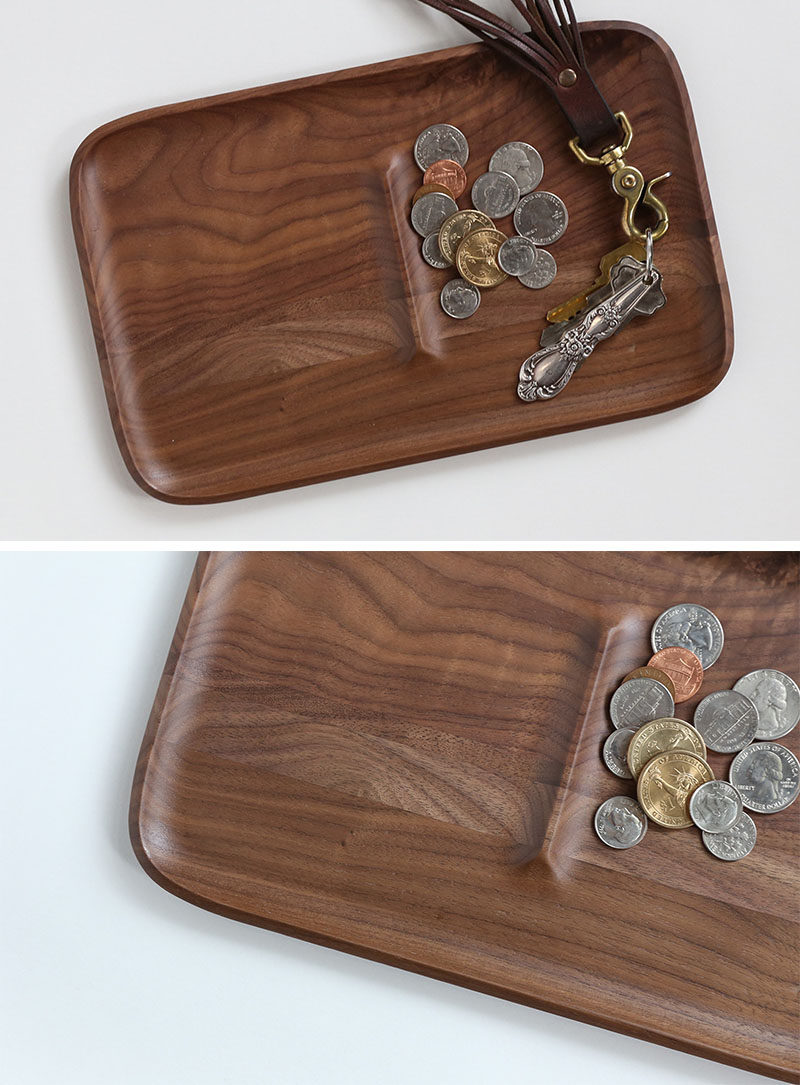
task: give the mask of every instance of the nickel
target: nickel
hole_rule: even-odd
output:
[[[608,846],[617,849],[627,849],[641,843],[647,831],[647,819],[639,803],[632,799],[624,796],[616,796],[605,801],[597,810],[594,821],[596,833],[602,842]]]
[[[643,724],[664,717],[671,717],[674,711],[674,702],[668,690],[660,683],[648,678],[638,678],[622,684],[611,698],[610,709],[611,720],[615,728],[631,728],[635,730]]]
[[[739,753],[732,761],[729,772],[730,781],[742,796],[743,805],[749,810],[760,813],[774,813],[784,810],[794,802],[800,792],[800,764],[796,756],[782,745],[772,742],[758,742],[750,745]]]
[[[423,196],[412,205],[411,218],[412,225],[416,232],[424,238],[434,232],[438,232],[445,221],[458,211],[458,206],[452,196],[437,192],[433,192]]]
[[[752,701],[743,694],[733,690],[722,690],[710,694],[701,701],[694,712],[694,725],[703,737],[708,747],[715,752],[728,753],[739,751],[751,743],[755,737],[759,721],[758,711]]]
[[[725,832],[702,832],[703,842],[709,852],[719,859],[730,861],[734,861],[742,859],[750,853],[755,845],[757,833],[755,824],[750,816],[743,812],[733,826]]]
[[[675,701],[676,699],[676,692],[672,680],[667,673],[654,666],[650,665],[638,668],[628,674],[623,680],[623,684],[631,679],[643,677],[651,678],[659,682],[667,688]]]
[[[773,669],[760,669],[749,673],[736,682],[734,689],[746,695],[757,706],[759,717],[758,727],[755,737],[761,740],[770,740],[783,737],[792,731],[800,719],[800,690],[794,680],[784,673]]]
[[[511,214],[519,204],[520,198],[520,192],[518,184],[512,176],[506,173],[498,172],[487,172],[478,178],[472,187],[472,201],[475,208],[493,218],[501,218]]]

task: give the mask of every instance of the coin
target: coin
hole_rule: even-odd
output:
[[[465,136],[459,129],[449,124],[436,124],[424,130],[417,138],[414,150],[414,157],[419,167],[424,171],[438,161],[449,159],[457,162],[462,167],[466,165],[469,157],[469,146]]]
[[[743,810],[741,795],[731,784],[723,780],[713,780],[699,786],[691,796],[689,803],[689,813],[695,825],[704,832],[715,834],[728,831],[733,827],[741,815]]]
[[[693,697],[701,688],[704,675],[703,668],[698,657],[687,648],[674,646],[664,648],[654,654],[650,660],[648,666],[660,669],[668,674],[674,685],[675,692],[673,695],[676,703],[681,703]]]
[[[518,205],[520,198],[519,187],[513,177],[508,174],[500,172],[487,172],[478,178],[472,187],[472,201],[475,208],[494,218],[501,218],[511,214]]]
[[[489,167],[491,171],[503,172],[512,176],[518,185],[521,195],[526,195],[538,187],[542,180],[544,172],[544,165],[540,154],[534,147],[527,143],[515,141],[506,144],[497,150],[490,160]]]
[[[462,279],[458,278],[446,283],[441,293],[441,305],[445,313],[455,319],[466,319],[472,316],[478,309],[481,299],[480,292],[474,286]]]
[[[795,755],[782,745],[772,742],[756,742],[745,748],[732,761],[729,772],[729,779],[742,796],[743,804],[747,809],[760,813],[772,813],[782,811],[794,802],[800,792],[800,763]]]
[[[487,288],[497,286],[508,277],[497,264],[497,254],[506,237],[498,230],[481,229],[470,233],[462,242],[457,251],[456,258],[456,266],[462,277],[475,286]]]
[[[464,193],[467,185],[467,177],[463,168],[458,162],[451,159],[444,159],[434,163],[424,172],[424,183],[435,183],[445,186],[456,200]]]
[[[529,238],[538,246],[544,246],[554,243],[563,235],[567,228],[569,219],[566,207],[561,199],[555,194],[545,191],[538,191],[525,196],[518,205],[514,214],[514,223],[518,233]]]
[[[623,684],[631,679],[643,677],[647,678],[651,678],[659,682],[667,688],[675,702],[676,696],[674,684],[668,674],[654,666],[647,666],[638,668],[627,675],[623,680]]]
[[[605,801],[596,812],[594,822],[596,832],[601,841],[608,846],[617,849],[628,849],[640,843],[647,832],[647,820],[641,806],[634,800],[625,796],[616,796]]]
[[[508,275],[517,277],[530,272],[536,263],[538,250],[529,239],[518,236],[512,236],[505,241],[498,252],[498,264]]]
[[[412,225],[416,232],[426,238],[430,233],[439,231],[443,223],[452,215],[458,211],[458,205],[451,196],[440,193],[429,193],[420,198],[412,207],[411,216]]]
[[[606,765],[612,773],[621,778],[629,779],[633,778],[627,762],[627,753],[630,742],[636,732],[632,729],[625,728],[612,731],[605,741],[603,748],[603,758]]]
[[[494,223],[488,216],[474,209],[459,211],[450,217],[442,224],[439,234],[439,244],[443,256],[454,263],[459,246],[467,235],[477,229],[494,229]]]
[[[687,751],[678,750],[658,755],[646,764],[639,777],[636,796],[649,818],[666,828],[686,828],[692,824],[688,811],[688,803],[691,795],[701,784],[713,779],[713,773],[705,760]]]
[[[628,748],[627,759],[629,768],[634,778],[637,778],[644,767],[654,756],[673,750],[686,750],[706,760],[706,747],[701,735],[689,723],[670,717],[652,721],[644,725],[637,730]]]
[[[733,688],[749,697],[758,708],[759,722],[755,738],[770,740],[783,737],[792,731],[800,719],[800,690],[794,680],[782,672],[771,669],[759,669],[744,676],[737,681]]]
[[[532,289],[544,289],[552,283],[557,273],[557,265],[553,256],[546,249],[538,249],[536,263],[530,272],[519,276],[519,281],[525,286]]]
[[[705,831],[702,833],[703,843],[711,854],[720,859],[728,861],[736,861],[744,858],[752,851],[756,842],[757,832],[755,824],[750,816],[743,812],[735,824],[727,831],[718,833]]]
[[[452,266],[452,262],[445,259],[440,249],[439,242],[439,234],[435,232],[426,237],[422,245],[422,253],[424,258],[429,265],[440,270]]]
[[[705,697],[698,705],[694,714],[694,724],[711,750],[721,753],[731,753],[741,750],[752,742],[755,736],[759,723],[758,711],[752,701],[743,694],[733,690],[720,690]]]
[[[651,639],[654,652],[660,651],[662,648],[675,646],[687,648],[698,657],[704,670],[709,669],[718,659],[721,653],[724,641],[723,628],[718,618],[708,609],[697,604],[683,603],[669,608],[660,615],[654,624],[651,635]]]
[[[412,207],[424,196],[433,193],[438,193],[449,196],[453,195],[446,186],[436,183],[422,185],[415,193],[412,199]]]
[[[615,728],[629,727],[635,730],[643,724],[664,717],[671,717],[674,711],[674,702],[668,690],[660,683],[648,678],[638,678],[622,684],[613,695],[610,705],[611,720]]]

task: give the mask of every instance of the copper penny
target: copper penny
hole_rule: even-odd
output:
[[[456,200],[463,194],[467,186],[467,177],[464,169],[459,163],[453,160],[444,159],[436,162],[427,169],[424,175],[424,181],[427,185],[435,183],[445,186]]]
[[[452,196],[452,192],[445,185],[438,183],[429,183],[422,186],[416,191],[412,200],[412,206],[416,204],[423,196],[433,193],[437,193]]]
[[[672,680],[675,687],[674,699],[677,704],[689,699],[699,691],[702,685],[704,673],[700,660],[692,651],[683,647],[674,646],[664,648],[656,652],[649,661],[649,665],[664,671]]]
[[[665,671],[653,666],[646,666],[638,668],[630,673],[622,680],[622,684],[630,680],[638,678],[650,678],[659,682],[667,688],[674,701],[676,700],[676,689],[670,676]]]

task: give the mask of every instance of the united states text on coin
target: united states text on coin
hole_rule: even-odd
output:
[[[435,268],[442,270],[452,266],[452,262],[445,259],[441,252],[439,245],[439,236],[436,231],[426,237],[422,245],[422,253],[424,258],[429,265]]]
[[[520,198],[519,188],[516,181],[508,174],[500,172],[487,172],[478,178],[475,182],[472,189],[472,201],[475,208],[495,219],[504,217],[511,214],[518,205]]]
[[[677,704],[689,699],[699,691],[702,685],[704,674],[699,658],[687,648],[674,646],[664,648],[654,654],[650,660],[648,666],[660,669],[669,675],[675,689],[674,698]]]
[[[467,175],[463,168],[458,162],[451,159],[444,159],[434,163],[425,171],[424,178],[425,183],[437,183],[445,187],[456,200],[464,193],[467,185]]]
[[[439,234],[439,244],[443,256],[454,263],[459,246],[466,236],[477,229],[494,229],[494,223],[488,216],[474,209],[461,210],[451,216],[442,224]]]
[[[718,618],[708,609],[698,604],[684,603],[669,608],[658,617],[652,629],[651,640],[654,652],[658,652],[665,647],[677,646],[687,648],[698,657],[704,670],[708,670],[718,659],[721,653],[724,641],[723,628]]]
[[[465,136],[459,129],[449,124],[435,124],[424,130],[417,138],[414,151],[414,156],[419,168],[425,171],[436,162],[446,159],[454,160],[462,167],[466,165],[469,157],[469,147]]]
[[[435,183],[421,185],[415,193],[412,199],[412,207],[424,196],[434,193],[438,193],[449,196],[453,195],[446,186]]]
[[[627,849],[640,843],[647,832],[647,820],[641,807],[636,801],[625,796],[616,796],[605,801],[597,810],[594,821],[596,833],[601,841],[608,846],[617,849]]]
[[[606,765],[613,774],[621,778],[628,779],[634,778],[627,764],[627,755],[629,744],[635,733],[633,729],[623,728],[611,732],[605,741],[603,748],[603,758]]]
[[[648,762],[657,755],[674,750],[684,750],[695,754],[705,760],[707,752],[702,738],[692,726],[679,719],[669,717],[652,721],[640,727],[636,732],[628,748],[627,759],[632,776],[636,778]]]
[[[497,230],[482,229],[472,232],[462,242],[457,251],[456,258],[456,267],[463,278],[477,287],[488,288],[497,286],[508,277],[497,264],[497,254],[506,237]]]
[[[792,731],[800,719],[800,690],[792,678],[782,672],[772,669],[758,669],[738,679],[733,688],[749,697],[757,707],[759,715],[759,722],[755,738],[761,740],[774,740],[785,736]]]
[[[455,200],[451,196],[440,193],[431,193],[422,197],[412,206],[411,217],[412,226],[418,234],[424,238],[431,233],[439,231],[443,223],[452,215],[458,211],[458,206]]]
[[[709,749],[721,753],[731,753],[741,750],[754,740],[759,721],[758,712],[753,702],[743,694],[733,690],[720,690],[706,696],[698,705],[694,714],[694,725],[702,735]]]
[[[725,832],[732,828],[742,813],[743,808],[741,796],[731,784],[723,780],[713,780],[703,784],[694,791],[689,802],[689,813],[695,825],[704,832],[713,833]]]
[[[544,289],[554,281],[557,273],[557,264],[555,258],[546,249],[538,249],[536,262],[530,272],[519,276],[520,283],[531,289]]]
[[[500,266],[508,275],[517,277],[531,272],[536,262],[538,251],[529,239],[518,236],[512,236],[505,241],[498,252],[498,262]]]
[[[704,844],[710,853],[721,860],[734,861],[742,859],[750,853],[755,845],[757,836],[756,825],[748,814],[743,812],[733,826],[725,832],[715,833],[703,831],[702,836]]]
[[[623,684],[628,681],[635,678],[651,678],[659,682],[667,688],[675,701],[676,699],[676,692],[672,680],[667,673],[654,666],[647,666],[638,668],[626,675],[622,682]]]
[[[441,304],[445,313],[455,319],[466,319],[472,316],[478,309],[481,299],[480,292],[476,287],[462,279],[458,278],[446,283],[441,293]]]
[[[643,724],[664,717],[671,717],[674,711],[674,703],[668,690],[658,682],[648,678],[638,678],[625,683],[618,688],[611,699],[610,708],[611,719],[615,728],[629,727],[635,730]]]
[[[732,761],[729,772],[729,779],[742,796],[743,805],[748,809],[758,813],[774,813],[784,810],[794,802],[800,792],[800,764],[796,756],[782,745],[772,742],[756,742],[742,750]]]
[[[526,195],[536,189],[543,179],[544,165],[540,154],[534,147],[527,143],[515,141],[506,144],[497,150],[492,157],[489,164],[490,171],[504,172],[512,176],[519,187],[521,195]]]
[[[637,788],[637,797],[646,814],[656,823],[668,828],[688,828],[692,823],[688,810],[689,799],[694,790],[702,784],[714,778],[712,771],[704,759],[686,751],[678,750],[658,755],[648,762],[639,776]]]
[[[524,197],[518,205],[514,214],[514,223],[518,233],[529,238],[538,246],[546,246],[553,243],[562,237],[567,228],[569,219],[566,206],[558,196],[546,191],[536,191]]]

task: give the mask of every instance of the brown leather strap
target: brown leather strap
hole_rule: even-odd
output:
[[[419,0],[427,5],[448,15],[500,52],[539,78],[551,91],[586,151],[595,155],[621,142],[622,134],[616,119],[588,71],[580,32],[570,0],[510,0],[528,24],[529,30],[525,33],[492,12],[469,0]]]

